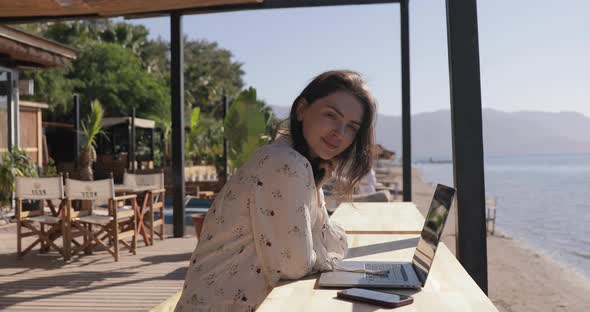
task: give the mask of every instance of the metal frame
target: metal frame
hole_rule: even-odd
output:
[[[487,271],[487,241],[485,219],[485,190],[483,152],[482,124],[481,89],[480,81],[478,35],[476,0],[447,0],[447,28],[449,56],[452,133],[454,179],[457,191],[457,228],[456,251],[458,259],[466,270],[486,294],[488,286]]]
[[[7,148],[10,152],[14,146],[13,129],[17,129],[16,128],[13,122],[14,121],[13,114],[15,107],[13,107],[13,92],[12,87],[13,75],[12,77],[14,71],[8,68],[0,67],[0,70],[5,72],[7,76],[7,80],[6,83],[8,84],[6,98],[7,96],[7,134],[8,138],[7,143]]]
[[[20,75],[19,74],[19,70],[15,68],[12,71],[11,94],[14,111],[13,114],[13,121],[14,129],[20,129],[20,102],[18,84],[19,79]],[[20,147],[20,131],[16,130],[13,134],[13,146]]]
[[[403,201],[412,202],[412,183],[411,179],[412,175],[411,162],[411,113],[410,90],[410,71],[409,16],[409,0],[402,0],[400,3],[400,17],[401,59],[401,80],[402,84],[401,88],[402,100],[402,148],[403,186],[402,190],[403,196]]]
[[[130,128],[130,135],[129,139],[130,151],[129,156],[131,163],[131,164],[130,168],[132,173],[135,173],[137,169],[136,158],[136,134],[137,136],[135,124],[136,122],[136,109],[134,106],[132,109],[132,118]]]
[[[405,0],[332,0],[328,1],[314,0],[264,0],[263,2],[257,3],[242,4],[226,5],[212,6],[204,8],[184,9],[171,12],[181,12],[188,15],[195,14],[202,14],[228,12],[242,11],[255,10],[276,9],[301,8],[338,6],[347,5],[357,5],[380,4],[398,3]]]
[[[174,193],[173,196],[173,227],[174,237],[184,237],[184,231],[185,208],[184,204],[185,190],[184,179],[184,144],[185,140],[184,129],[184,74],[183,70],[184,66],[184,57],[183,55],[184,47],[182,27],[182,14],[176,13],[171,15],[171,84],[172,134],[172,169]]]
[[[19,79],[18,70],[14,68],[0,66],[0,70],[7,73],[7,81],[8,85],[7,92],[7,137],[8,135],[7,148],[10,152],[15,146],[18,147],[19,145],[19,131],[15,131],[19,128],[19,103],[17,83],[18,79]]]
[[[235,5],[221,6],[195,10],[181,10],[171,15],[171,38],[178,37],[178,44],[182,45],[182,27],[176,19],[180,18],[183,14],[198,14],[248,10],[289,8],[363,4],[390,3],[400,3],[400,31],[402,40],[401,49],[402,55],[401,59],[402,65],[402,117],[403,127],[402,131],[403,149],[403,193],[404,201],[411,201],[411,129],[410,122],[411,118],[410,101],[410,66],[409,43],[409,0],[358,0],[354,1],[348,0],[337,0],[328,2],[308,0],[300,1],[268,0],[259,4]],[[173,223],[175,237],[184,236],[184,203],[176,199],[178,190],[182,190],[184,199],[184,176],[180,176],[174,165],[179,162],[183,164],[175,155],[180,154],[184,157],[184,144],[176,143],[175,122],[184,124],[182,119],[183,113],[176,117],[175,112],[179,108],[184,109],[184,98],[179,99],[174,94],[183,94],[183,83],[175,82],[181,73],[175,72],[176,68],[172,66],[172,76],[171,80],[173,120],[173,177],[174,182]],[[175,46],[173,42],[176,39],[171,39],[172,58],[174,61]],[[182,55],[176,56],[181,68],[184,68]],[[184,131],[178,131],[184,135]],[[180,103],[174,102],[180,100]]]
[[[225,180],[223,181],[227,182],[229,179],[229,165],[228,158],[229,146],[229,142],[226,137],[225,135],[223,138],[223,154],[224,170],[223,175]],[[229,109],[229,100],[228,98],[225,94],[223,97],[223,115],[224,121]]]
[[[80,95],[78,94],[74,94],[73,96],[73,100],[75,116],[75,143],[74,141],[75,149],[75,153],[74,157],[76,166],[77,166],[79,160],[81,145],[80,135],[81,131],[80,108]]]

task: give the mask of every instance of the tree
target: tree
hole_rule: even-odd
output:
[[[97,98],[104,106],[106,115],[129,114],[134,106],[140,117],[148,116],[154,113],[159,113],[155,109],[159,108],[169,101],[168,90],[163,82],[142,68],[140,59],[128,50],[116,44],[110,43],[95,43],[82,51],[73,63],[73,70],[70,75],[80,82],[76,90],[80,94],[83,103]]]
[[[132,67],[131,72],[141,68],[157,79],[160,86],[154,86],[152,82],[140,79],[138,84],[146,83],[157,90],[169,91],[169,71],[170,67],[169,44],[161,39],[149,40],[147,30],[144,26],[105,20],[58,22],[39,24],[18,25],[21,29],[35,33],[80,50],[79,57],[71,69],[30,75],[37,85],[47,85],[49,88],[38,89],[35,100],[44,100],[56,108],[49,111],[59,114],[71,111],[71,96],[62,96],[73,89],[91,100],[104,92],[87,81],[88,76],[98,76],[110,71],[109,77],[104,76],[102,82],[116,74],[117,70],[111,65],[118,60],[129,61],[127,68]],[[233,55],[230,51],[219,47],[217,43],[204,40],[185,40],[185,90],[186,110],[190,111],[194,107],[200,107],[204,115],[222,118],[222,111],[220,103],[222,96],[236,97],[244,86],[242,64],[232,60]],[[128,102],[125,96],[121,94],[123,89],[136,91],[137,85],[120,84],[137,80],[126,80],[124,75],[117,80],[118,90],[114,91],[114,84],[110,85],[111,92],[101,100],[108,114],[121,107],[121,100]],[[106,63],[107,67],[96,75],[91,75],[92,70],[103,68],[104,57],[117,55],[115,60]],[[130,56],[123,56],[122,49],[137,57],[140,66]],[[115,93],[115,104],[112,108],[110,101]],[[109,53],[104,50],[112,43]],[[143,112],[140,106],[136,106],[139,112]],[[162,100],[156,95],[155,100]],[[111,48],[118,45],[120,49]],[[122,75],[128,72],[120,71]],[[140,88],[139,92],[145,91]]]
[[[211,117],[207,117],[200,114],[200,109],[197,107],[192,110],[189,132],[187,131],[186,140],[185,158],[192,161],[197,164],[203,162],[210,164],[219,165],[223,156],[223,124],[222,120],[215,119]]]
[[[23,98],[35,101],[50,103],[48,111],[43,113],[44,120],[60,120],[63,116],[67,116],[71,114],[73,107],[72,98],[75,88],[80,86],[79,80],[67,77],[70,70],[70,67],[62,69],[44,70],[38,70],[22,73],[22,79],[33,79],[35,84],[35,94],[32,96],[23,96]]]
[[[56,121],[71,119],[72,105],[71,94],[80,93],[83,112],[91,100],[97,99],[102,103],[105,115],[129,114],[134,107],[139,117],[145,117],[155,120],[167,138],[170,131],[170,73],[169,44],[162,39],[150,40],[146,27],[108,20],[87,21],[21,25],[20,28],[73,47],[79,50],[78,57],[68,68],[43,72],[31,72],[22,76],[35,79],[37,90],[34,100],[47,102],[50,106],[47,116]],[[198,107],[201,115],[199,123],[187,136],[187,149],[191,159],[219,162],[223,130],[221,99],[223,95],[233,98],[237,97],[244,85],[242,64],[233,60],[233,55],[229,50],[219,47],[217,43],[204,40],[185,40],[185,111],[189,112]],[[270,127],[268,121],[272,116],[269,111],[262,114],[267,129],[262,132],[269,133]],[[240,149],[248,149],[251,145],[240,145]],[[191,116],[186,114],[187,125]]]
[[[233,99],[237,96],[244,85],[242,78],[243,72],[241,63],[232,61],[232,53],[228,50],[219,47],[216,42],[209,42],[205,40],[187,40],[185,44],[184,54],[185,64],[185,100],[189,108],[196,107],[200,107],[202,113],[219,118],[222,116],[221,101],[223,94]]]
[[[137,56],[141,56],[141,54],[148,41],[148,37],[149,31],[142,25],[133,25],[125,23],[115,23],[109,22],[106,27],[99,35],[103,42],[115,43],[132,51]]]
[[[131,50],[135,54],[140,56],[143,46],[147,45],[149,31],[142,25],[134,25],[122,22],[114,22],[108,19],[98,19],[100,20],[80,21],[52,22],[46,23],[17,25],[16,27],[24,31],[36,34],[63,44],[79,48],[94,42],[101,42],[116,43]]]
[[[88,44],[99,40],[102,33],[107,29],[112,26],[112,22],[106,20],[77,21],[57,22],[53,22],[45,24],[38,24],[40,34],[46,38],[56,41],[60,43],[74,47],[81,48]]]
[[[170,61],[169,55],[170,49],[169,43],[160,38],[148,41],[143,47],[141,53],[141,57],[148,72],[153,73],[164,80],[168,85],[169,81]]]
[[[103,103],[107,114],[129,113],[132,107],[136,107],[140,116],[144,117],[156,109],[154,103],[169,102],[168,90],[167,57],[167,44],[161,40],[152,42],[148,40],[148,30],[143,26],[105,20],[94,20],[96,21],[56,22],[51,23],[18,25],[18,28],[79,49],[78,58],[69,68],[44,71],[24,72],[23,78],[34,79],[36,87],[36,94],[28,99],[47,102],[50,106],[45,120],[59,120],[70,119],[72,108],[72,93],[81,93],[83,104],[98,97]],[[145,110],[146,106],[153,108]]]

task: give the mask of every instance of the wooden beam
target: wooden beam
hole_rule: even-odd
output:
[[[186,15],[241,11],[248,10],[275,9],[350,5],[360,5],[394,3],[399,3],[401,0],[332,0],[328,1],[316,0],[217,0],[202,1],[188,0],[164,1],[147,1],[143,0],[123,1],[96,1],[97,4],[90,8],[83,10],[48,8],[43,9],[39,4],[40,0],[21,0],[21,9],[19,10],[3,11],[4,7],[0,6],[0,23],[11,24],[44,22],[62,20],[98,19],[109,17],[124,16],[130,18],[142,18],[162,16],[177,14]],[[27,10],[22,9],[26,6],[31,8]],[[43,2],[52,1],[53,0],[43,0]]]
[[[27,108],[42,109],[46,109],[50,106],[48,104],[44,103],[28,101],[21,100],[19,101],[19,105],[22,109],[23,107]]]
[[[152,12],[178,10],[189,8],[210,6],[226,4],[251,3],[259,2],[261,0],[169,0],[165,1],[155,0],[127,0],[123,1],[101,0],[69,0],[65,1],[47,0],[19,0],[16,6],[13,1],[0,1],[0,16],[4,17],[35,16],[64,16],[79,15],[118,16],[136,12]]]

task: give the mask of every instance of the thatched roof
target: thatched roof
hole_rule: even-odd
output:
[[[374,147],[374,149],[375,157],[378,159],[392,159],[396,154],[395,152],[387,149],[380,144],[376,144]]]
[[[68,47],[44,38],[27,33],[11,27],[0,25],[0,64],[10,67],[28,67],[32,68],[47,67],[59,67],[64,66],[67,62],[76,58],[76,51]]]

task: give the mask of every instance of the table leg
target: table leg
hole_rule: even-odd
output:
[[[143,201],[139,209],[138,218],[137,222],[138,228],[138,232],[142,235],[145,245],[148,246],[152,244],[149,239],[145,229],[144,218],[146,210],[148,195],[144,195]]]
[[[154,216],[153,199],[153,195],[150,191],[149,193],[149,198],[150,208],[149,213],[150,241],[152,245],[154,242]]]

